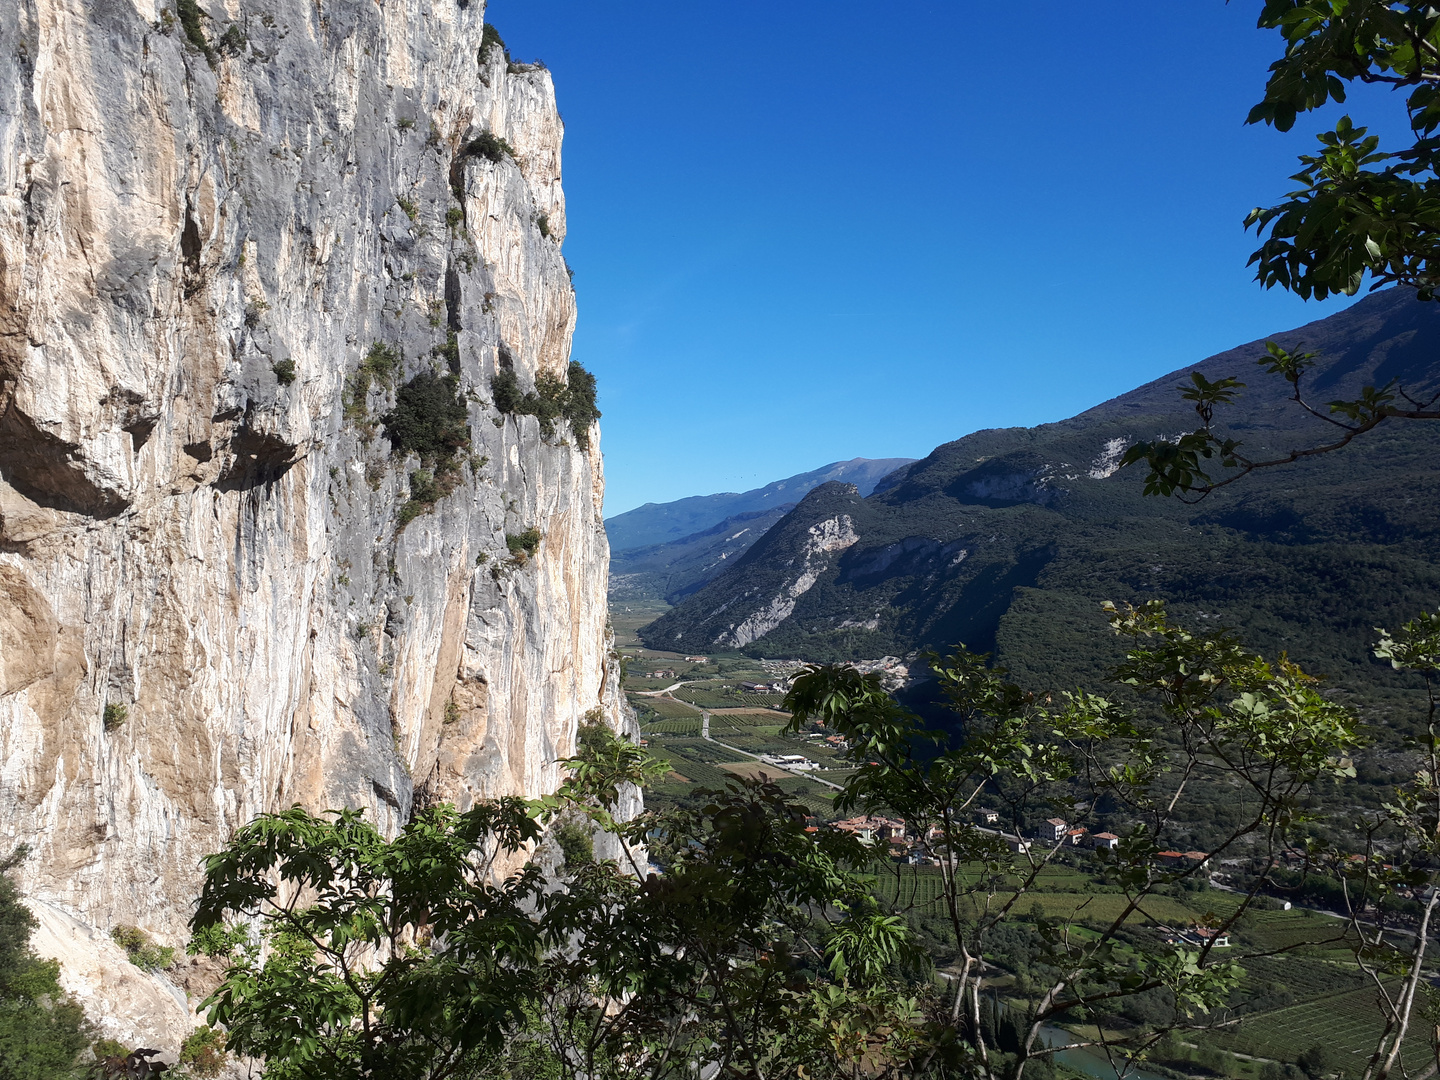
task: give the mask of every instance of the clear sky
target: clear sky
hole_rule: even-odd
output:
[[[1332,313],[1349,301],[1310,303],[1256,285],[1245,262],[1256,244],[1240,225],[1249,208],[1280,196],[1320,121],[1303,119],[1289,135],[1241,124],[1280,48],[1278,36],[1254,29],[1260,0],[1116,0],[1062,4],[824,0],[493,0],[488,14],[517,59],[543,59],[552,70],[566,130],[567,253],[581,311],[573,355],[598,376],[610,516],[643,503],[751,487],[848,457],[918,456],[976,429],[1055,421],[1219,350]],[[1375,101],[1353,110],[1358,123],[1376,114]]]

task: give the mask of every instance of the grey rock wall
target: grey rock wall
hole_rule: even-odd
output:
[[[20,882],[37,905],[73,985],[92,999],[116,961],[86,971],[84,957],[115,923],[136,923],[167,944],[182,944],[202,857],[258,811],[359,805],[392,830],[420,803],[552,790],[580,717],[598,707],[613,725],[626,722],[610,658],[598,430],[587,453],[563,427],[547,438],[534,418],[498,414],[489,381],[504,362],[528,389],[539,372],[565,373],[576,307],[562,253],[561,126],[548,71],[479,54],[484,13],[481,0],[202,0],[208,59],[167,5],[150,0],[13,0],[0,6],[0,846],[33,845]],[[377,420],[395,401],[382,379],[357,403],[355,373],[376,341],[404,355],[399,382],[451,363],[441,348],[453,333],[473,444],[454,491],[402,529],[399,518],[418,459],[395,456]],[[126,1017],[123,988],[104,997],[106,1033],[125,1038],[175,1031],[188,1020],[159,1006]],[[512,559],[505,537],[535,527],[544,536],[533,558]],[[497,161],[466,149],[488,131],[514,148]],[[106,705],[126,709],[125,722],[106,728]]]

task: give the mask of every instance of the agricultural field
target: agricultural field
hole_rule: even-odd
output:
[[[708,681],[695,684],[688,684],[673,690],[673,696],[680,700],[707,708],[735,707],[742,703],[730,685],[716,681]]]
[[[1226,1054],[1225,1076],[1258,1075],[1258,1066],[1235,1054],[1266,1061],[1292,1062],[1319,1044],[1331,1049],[1343,1062],[1333,1080],[1359,1077],[1382,1029],[1375,988],[1361,975],[1343,938],[1343,923],[1304,909],[1253,911],[1244,916],[1232,936],[1235,944],[1218,958],[1239,960],[1246,975],[1231,1005],[1243,1016],[1237,1024],[1188,1036],[1199,1046]],[[1034,891],[1020,898],[1011,912],[1014,919],[1074,919],[1079,927],[1107,922],[1119,915],[1127,902],[1123,894],[1108,891],[1082,867],[1046,867]],[[1177,896],[1158,896],[1146,901],[1136,925],[1190,926],[1212,913],[1233,913],[1238,899],[1231,893],[1204,890]],[[876,894],[903,909],[938,913],[943,903],[939,868],[894,866],[878,875]],[[1427,1025],[1422,1023],[1406,1044],[1403,1058],[1412,1076],[1431,1060],[1427,1042]],[[989,900],[992,906],[1004,903],[1009,894],[1000,891]],[[973,916],[984,899],[968,904]],[[1200,1067],[1200,1072],[1213,1075],[1214,1068]]]
[[[1295,1005],[1266,1012],[1242,1020],[1236,1033],[1220,1032],[1207,1033],[1205,1042],[1219,1049],[1282,1060],[1292,1060],[1316,1044],[1325,1044],[1349,1063],[1342,1068],[1343,1075],[1357,1076],[1362,1072],[1368,1055],[1373,1052],[1382,1027],[1373,986],[1343,992],[1324,994]],[[1408,1070],[1418,1070],[1431,1059],[1423,1031],[1406,1040],[1402,1056]]]
[[[646,797],[652,805],[663,805],[679,796],[686,794],[695,787],[722,787],[730,775],[713,763],[704,762],[681,753],[674,752],[670,744],[663,747],[649,746],[650,757],[666,761],[671,771]]]
[[[638,709],[648,709],[658,714],[665,719],[698,718],[700,713],[694,708],[664,697],[645,697],[632,701]]]
[[[646,725],[645,732],[647,736],[665,735],[698,736],[701,731],[701,719],[697,714],[687,719],[661,720]]]
[[[1090,923],[1108,923],[1118,917],[1129,903],[1121,893],[1047,891],[1043,888],[1023,896],[1012,909],[1014,915]],[[900,873],[881,873],[876,890],[881,897],[901,907],[939,912],[942,908],[942,886],[939,868],[906,866]],[[1194,923],[1202,915],[1173,897],[1153,897],[1142,904],[1141,913],[1131,920],[1136,925],[1170,925]],[[967,901],[971,918],[1000,908],[1010,900],[1014,892],[1000,891],[988,899],[982,894]]]
[[[800,777],[788,776],[776,780],[776,785],[821,819],[833,819],[836,815],[832,803],[835,792]]]
[[[712,732],[731,731],[746,733],[757,727],[767,727],[778,730],[785,718],[772,712],[712,712],[711,725]]]
[[[712,737],[726,741],[737,748],[752,754],[780,754],[803,753],[806,748],[792,740],[788,740],[775,734],[773,728],[768,732],[762,730],[747,732],[733,732],[723,733],[715,727],[714,719],[712,715],[711,730]]]
[[[735,695],[739,702],[752,706],[770,706],[777,707],[781,706],[784,700],[784,694],[760,694],[741,692]]]

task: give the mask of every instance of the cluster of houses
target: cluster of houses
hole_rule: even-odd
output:
[[[647,673],[648,677],[653,678],[675,678],[677,673],[674,669],[657,669]]]
[[[741,681],[740,686],[741,692],[760,694],[785,693],[789,687],[791,681],[783,678],[769,682],[759,682]]]
[[[933,826],[924,838],[912,835],[905,821],[877,816],[861,816],[831,823],[830,828],[852,834],[867,845],[886,844],[892,857],[913,864],[940,864],[940,859],[933,854],[933,842],[940,839],[941,829]],[[1022,854],[1028,852],[1035,841],[1042,841],[1052,846],[1066,845],[1111,850],[1118,847],[1121,838],[1110,832],[1089,833],[1084,827],[1072,827],[1064,819],[1052,818],[1044,822],[1031,840],[1001,831],[998,811],[980,810],[975,816],[978,825],[995,827],[992,831],[1001,838],[1010,850]],[[1183,870],[1207,865],[1210,855],[1197,851],[1162,851],[1155,855],[1156,864]],[[799,755],[778,759],[778,764]]]
[[[941,859],[934,854],[934,842],[942,838],[939,826],[930,827],[921,844],[921,837],[912,834],[904,820],[873,816],[860,816],[830,823],[831,828],[851,834],[867,845],[883,844],[888,846],[891,857],[907,863],[940,865]],[[1028,851],[1028,844],[1013,837],[1004,836],[1013,850]]]
[[[1046,820],[1034,830],[1034,838],[1055,846],[1063,845],[1111,850],[1118,847],[1120,838],[1115,834],[1108,832],[1091,833],[1083,826],[1072,826],[1065,820],[1057,817]],[[975,818],[978,825],[1000,827],[1000,816],[996,810],[982,809],[975,812]],[[1013,851],[1028,851],[1030,844],[1018,837],[1004,836],[1010,844]]]
[[[875,673],[880,675],[883,684],[890,689],[897,689],[909,680],[909,666],[899,657],[887,656],[876,660],[863,660],[851,662],[850,666],[863,674]]]
[[[1207,944],[1214,948],[1229,948],[1231,943],[1229,934],[1210,928],[1199,926],[1177,929],[1161,926],[1159,930],[1166,935],[1164,939],[1167,945],[1185,945],[1197,948],[1203,947]]]

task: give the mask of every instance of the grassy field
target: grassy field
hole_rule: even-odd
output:
[[[620,646],[639,646],[639,641],[635,631],[668,611],[670,606],[659,599],[643,602],[632,602],[612,604],[610,608],[610,620],[615,633],[616,644]]]

